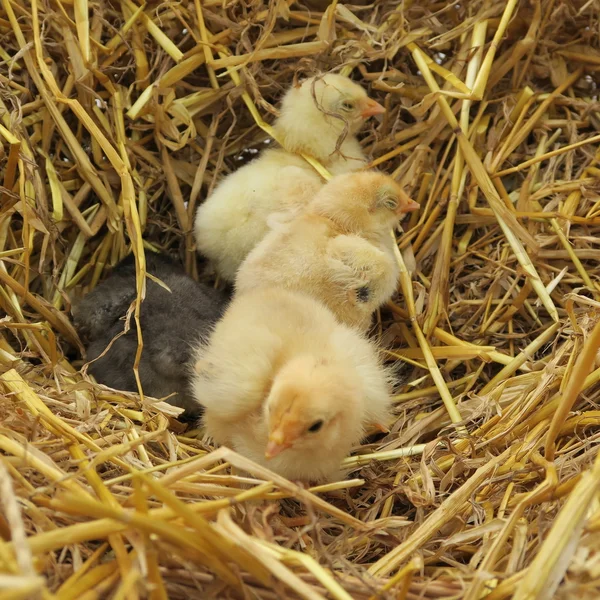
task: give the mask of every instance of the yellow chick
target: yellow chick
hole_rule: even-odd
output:
[[[385,112],[381,105],[368,97],[364,89],[346,77],[335,74],[328,74],[322,77],[313,77],[290,89],[283,98],[280,115],[274,125],[276,136],[283,144],[283,149],[268,149],[260,157],[226,177],[198,209],[195,221],[195,233],[198,251],[210,259],[222,279],[232,282],[239,267],[247,255],[268,231],[267,218],[272,212],[292,210],[305,206],[323,184],[321,177],[297,152],[305,153],[321,161],[328,170],[335,174],[361,169],[367,162],[355,135],[368,117]]]
[[[204,408],[204,422],[207,434],[216,442],[230,447],[256,462],[292,480],[315,482],[332,480],[339,476],[340,463],[364,435],[366,428],[376,425],[384,431],[391,404],[390,387],[391,377],[381,365],[375,345],[355,331],[339,323],[326,307],[308,295],[279,288],[261,288],[234,298],[209,340],[197,349],[195,370],[191,387],[194,397]]]
[[[393,178],[378,172],[372,171],[338,175],[320,190],[304,211],[287,222],[272,223],[273,228],[248,256],[240,268],[235,283],[237,292],[242,293],[262,285],[281,286],[306,292],[325,303],[342,322],[363,331],[369,328],[374,311],[388,300],[396,289],[399,272],[390,234],[404,214],[417,209],[419,205],[408,198]]]

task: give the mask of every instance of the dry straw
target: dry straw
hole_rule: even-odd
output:
[[[351,4],[321,0],[259,2],[236,0],[186,0],[177,3],[70,0],[1,0],[0,32],[0,600],[255,598],[366,599],[466,598],[472,600],[597,598],[600,594],[600,360],[600,224],[598,72],[600,64],[598,3],[582,0],[530,0],[453,2],[393,0]],[[132,248],[138,271],[137,322],[145,284],[144,251],[178,252],[192,276],[206,276],[196,258],[191,227],[195,209],[219,179],[264,148],[281,94],[297,77],[333,68],[351,75],[388,109],[382,119],[369,125],[361,138],[376,167],[389,171],[423,207],[406,222],[398,239],[399,293],[380,314],[376,330],[402,377],[389,434],[370,438],[345,461],[346,481],[304,490],[226,448],[216,449],[175,421],[168,405],[101,387],[79,373],[81,347],[70,320],[71,300],[93,286]],[[323,166],[305,157],[327,179]]]

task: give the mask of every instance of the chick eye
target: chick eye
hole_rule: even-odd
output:
[[[323,420],[319,420],[315,422],[308,428],[309,433],[310,432],[318,432],[321,428],[323,424]]]
[[[349,101],[345,101],[341,103],[341,108],[346,111],[350,111],[354,109],[354,103]]]
[[[396,199],[391,197],[385,197],[383,201],[383,205],[388,209],[392,210],[396,210],[398,206],[398,203]]]

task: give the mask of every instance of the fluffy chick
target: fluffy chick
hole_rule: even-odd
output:
[[[146,296],[141,306],[140,319],[144,344],[139,365],[139,373],[144,393],[156,398],[166,398],[167,402],[185,409],[184,419],[199,418],[198,406],[189,393],[189,360],[198,336],[207,336],[225,308],[227,300],[221,293],[188,277],[179,263],[165,256],[146,254],[147,272],[161,280],[170,288],[171,292],[148,278],[146,284]],[[136,270],[132,253],[117,265],[106,280],[101,283],[73,309],[74,323],[86,347],[86,360],[93,361],[88,369],[98,382],[113,388],[133,392],[137,391],[133,368],[138,343],[135,323],[132,318],[130,331],[116,339],[105,354],[101,356],[113,339],[124,331],[124,318],[136,295]]]
[[[268,149],[257,159],[226,177],[197,211],[195,222],[195,233],[198,250],[211,260],[218,273],[225,280],[233,282],[238,268],[247,255],[268,231],[267,218],[273,212],[294,210],[305,205],[323,185],[322,179],[310,165],[296,153],[303,152],[319,160],[334,174],[352,171],[362,168],[366,160],[355,135],[368,117],[384,112],[384,107],[368,97],[364,89],[346,77],[334,74],[328,74],[322,77],[310,78],[297,87],[292,87],[283,98],[280,116],[274,124],[274,128],[285,149]],[[338,150],[337,145],[345,133],[345,137]]]
[[[236,281],[236,292],[241,293],[261,285],[274,285],[304,291],[324,302],[342,322],[363,331],[369,328],[374,311],[391,297],[397,287],[398,267],[395,257],[390,232],[406,212],[417,209],[419,205],[407,198],[398,184],[390,177],[378,172],[361,172],[339,175],[322,188],[305,210],[288,222],[273,224],[274,228],[252,251],[239,269]]]
[[[206,431],[217,443],[227,445],[256,462],[292,480],[314,482],[331,480],[338,476],[341,461],[362,438],[367,427],[377,424],[382,428],[388,418],[391,399],[389,374],[381,365],[374,345],[352,329],[338,323],[334,316],[324,305],[308,295],[279,288],[263,288],[235,297],[207,343],[198,348],[192,388],[197,401],[203,406]]]

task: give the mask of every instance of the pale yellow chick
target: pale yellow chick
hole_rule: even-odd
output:
[[[385,110],[380,104],[368,98],[364,89],[346,77],[334,73],[306,80],[297,87],[291,88],[283,98],[280,117],[275,121],[274,130],[285,148],[267,150],[257,159],[226,177],[198,209],[195,222],[195,233],[198,251],[210,259],[221,278],[232,282],[240,265],[247,255],[268,231],[267,218],[273,212],[296,210],[307,203],[323,185],[322,179],[312,167],[296,153],[302,152],[317,158],[332,174],[360,170],[367,162],[355,135],[366,119]]]
[[[384,431],[391,403],[389,374],[382,366],[375,346],[357,332],[339,323],[327,308],[308,295],[279,288],[263,288],[235,297],[209,340],[197,349],[196,372],[192,379],[192,394],[204,408],[204,422],[207,434],[216,442],[230,447],[256,462],[290,479],[311,482],[328,481],[340,476],[340,462],[362,438],[366,429],[376,425]]]
[[[239,269],[235,285],[238,294],[263,285],[274,285],[306,292],[323,302],[331,309],[341,322],[364,331],[369,328],[374,311],[388,300],[396,290],[399,272],[390,234],[404,214],[417,209],[419,205],[408,198],[397,183],[387,175],[374,171],[338,175],[322,188],[305,210],[288,222],[273,223],[273,229],[252,251]]]

